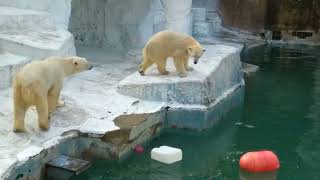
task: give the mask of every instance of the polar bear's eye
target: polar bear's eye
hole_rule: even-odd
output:
[[[78,62],[74,62],[74,63],[77,67],[78,63]]]

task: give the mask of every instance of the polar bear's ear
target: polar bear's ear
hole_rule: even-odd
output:
[[[187,50],[187,54],[191,55],[192,53],[192,47],[188,47]]]
[[[75,60],[73,60],[73,64],[76,66],[78,66],[78,62]]]

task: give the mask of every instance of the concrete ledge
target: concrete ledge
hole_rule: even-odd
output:
[[[138,72],[133,74],[121,81],[118,85],[118,92],[125,95],[152,101],[160,101],[170,103],[192,104],[209,105],[217,98],[233,86],[242,82],[243,76],[241,71],[240,52],[242,48],[233,47],[225,45],[204,45],[204,48],[207,50],[197,65],[190,65],[195,69],[191,72],[188,72],[188,77],[184,78],[178,77],[173,66],[172,62],[168,64],[168,68],[171,73],[168,75],[162,76],[158,74],[155,67],[146,72],[146,76],[140,76]]]
[[[244,101],[244,88],[241,84],[241,86],[236,86],[227,92],[214,103],[208,107],[206,106],[189,106],[178,104],[171,105],[168,110],[166,120],[166,128],[174,128],[194,130],[200,131],[203,130],[208,129],[215,126],[223,117],[235,107],[240,106]]]
[[[58,30],[56,31],[43,31],[39,32],[35,31],[15,32],[9,31],[11,32],[0,32],[0,49],[13,53],[15,53],[30,57],[32,59],[39,59],[54,55],[75,55],[76,53],[74,45],[73,36],[70,32],[63,30]]]

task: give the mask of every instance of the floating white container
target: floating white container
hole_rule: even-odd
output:
[[[151,152],[151,159],[167,164],[171,164],[182,160],[182,150],[180,149],[167,146],[161,146],[158,148],[153,148]]]

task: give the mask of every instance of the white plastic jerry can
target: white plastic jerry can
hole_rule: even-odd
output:
[[[153,148],[151,151],[151,159],[167,164],[171,164],[182,160],[182,150],[180,149],[167,146],[161,146],[158,148]]]

